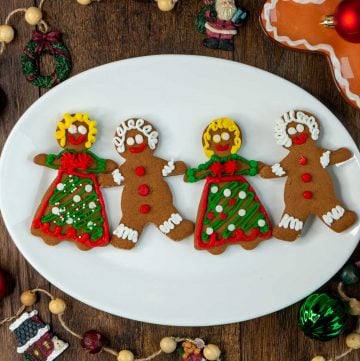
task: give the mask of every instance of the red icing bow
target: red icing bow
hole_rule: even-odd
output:
[[[33,30],[32,40],[37,43],[37,46],[35,51],[38,55],[39,54],[45,49],[51,54],[57,54],[61,52],[62,54],[61,50],[54,49],[52,45],[61,42],[62,38],[62,34],[58,31],[53,31],[46,33],[45,33],[35,30],[34,32]]]
[[[236,172],[238,168],[237,164],[235,160],[229,160],[223,164],[219,163],[221,162],[216,162],[212,163],[210,167],[210,171],[215,175],[213,176],[220,176],[223,174],[232,175]]]
[[[60,162],[61,164],[61,169],[67,171],[72,171],[76,169],[82,170],[86,170],[89,166],[91,162],[91,157],[87,153],[83,153],[75,154],[68,152],[62,154]]]

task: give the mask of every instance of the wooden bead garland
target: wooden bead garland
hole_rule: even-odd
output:
[[[182,355],[184,361],[193,354],[202,357],[202,360],[216,361],[220,361],[221,350],[214,344],[210,344],[206,345],[204,341],[198,338],[194,339],[177,337],[164,337],[160,342],[160,350],[145,358],[136,359],[133,353],[129,350],[123,350],[117,351],[106,346],[107,342],[106,338],[99,332],[95,330],[90,330],[81,335],[72,330],[66,323],[63,318],[66,307],[65,301],[59,298],[55,298],[52,294],[45,290],[37,288],[36,289],[24,291],[20,297],[22,305],[14,316],[6,318],[0,322],[0,325],[13,321],[20,317],[27,308],[34,305],[38,298],[38,293],[44,294],[50,298],[49,307],[50,312],[58,317],[60,323],[65,330],[72,335],[80,340],[82,348],[89,353],[95,354],[103,351],[116,357],[116,361],[149,361],[155,358],[161,354],[170,354],[176,351],[183,351],[183,355],[189,355],[185,357]],[[357,337],[351,339],[352,344],[357,344]],[[181,345],[179,350],[179,343]]]

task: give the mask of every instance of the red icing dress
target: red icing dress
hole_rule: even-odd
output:
[[[206,182],[201,199],[195,232],[195,246],[199,249],[209,249],[227,244],[243,242],[249,242],[260,239],[265,240],[271,237],[271,224],[268,216],[255,191],[242,175],[256,175],[258,172],[258,166],[256,161],[249,161],[236,154],[225,157],[212,156],[210,160],[206,163],[202,164],[197,168],[189,169],[186,174],[189,182],[195,182],[206,178]],[[249,168],[240,171],[238,170],[237,161],[247,164]],[[201,174],[199,177],[195,174]]]
[[[109,228],[103,199],[95,174],[105,172],[106,160],[98,158],[95,154],[87,150],[83,152],[79,152],[65,149],[57,155],[49,154],[46,161],[46,166],[54,169],[58,169],[58,175],[47,191],[37,211],[32,224],[32,229],[37,229],[41,230],[43,234],[63,240],[72,240],[80,243],[88,247],[93,247],[106,245],[109,241]],[[95,168],[90,167],[95,164]]]

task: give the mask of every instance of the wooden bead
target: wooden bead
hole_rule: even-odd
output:
[[[176,341],[171,337],[164,337],[160,342],[160,348],[162,351],[163,352],[167,354],[173,353],[176,349],[177,345]]]
[[[77,0],[78,3],[82,5],[88,5],[93,1],[91,0]]]
[[[208,360],[211,361],[215,361],[219,359],[221,352],[217,345],[211,344],[209,344],[204,348],[203,353],[204,357]]]
[[[131,351],[127,350],[123,350],[119,352],[118,357],[118,361],[134,361],[134,355]]]
[[[359,349],[360,347],[360,334],[353,332],[355,333],[350,333],[346,338],[346,344],[349,348],[354,349]]]
[[[310,361],[326,361],[325,357],[321,356],[316,356]]]
[[[157,0],[157,2],[158,6],[161,11],[170,11],[174,8],[176,1],[172,0]]]
[[[25,20],[28,24],[33,25],[38,25],[42,18],[42,13],[40,9],[36,7],[30,7],[26,10],[25,15]]]
[[[15,35],[14,30],[10,25],[4,24],[6,25],[0,25],[0,42],[10,43],[14,38]]]
[[[29,290],[23,292],[20,297],[21,303],[26,306],[32,306],[36,303],[37,299],[37,294]]]
[[[61,299],[59,298],[58,298],[51,300],[49,303],[49,309],[52,314],[58,315],[64,313],[66,306],[65,302]]]
[[[352,315],[356,316],[360,315],[360,301],[354,298],[351,298],[349,302],[349,313]]]

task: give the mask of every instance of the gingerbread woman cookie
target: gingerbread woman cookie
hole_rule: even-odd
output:
[[[184,180],[191,183],[206,179],[206,183],[203,192],[199,207],[195,230],[195,248],[208,251],[213,254],[221,254],[229,244],[238,244],[249,250],[254,248],[262,241],[271,238],[271,223],[264,208],[251,185],[243,176],[246,175],[255,176],[261,163],[253,160],[248,160],[237,154],[242,142],[240,129],[233,119],[227,118],[214,119],[203,131],[202,142],[205,155],[211,160],[187,171]]]
[[[279,224],[273,231],[273,236],[281,240],[294,241],[300,236],[307,218],[311,215],[319,217],[325,225],[337,232],[345,231],[355,223],[357,218],[355,213],[346,209],[336,195],[331,177],[326,168],[331,165],[343,162],[351,158],[353,154],[346,148],[342,148],[332,151],[319,147],[316,143],[320,133],[320,129],[318,121],[313,114],[293,110],[286,113],[276,122],[275,135],[277,143],[289,150],[289,154],[282,160],[272,166],[261,168],[260,175],[265,178],[287,177],[284,194],[285,208]]]
[[[166,161],[153,155],[159,140],[159,134],[151,123],[143,119],[132,118],[124,121],[117,128],[114,139],[114,144],[119,155],[125,159],[124,163],[110,174],[99,176],[100,185],[104,187],[124,185],[121,202],[121,207],[123,215],[118,226],[112,233],[111,244],[116,247],[126,249],[132,249],[137,243],[145,226],[150,223],[155,224],[161,232],[171,239],[177,241],[185,238],[193,233],[194,225],[191,221],[183,219],[173,204],[173,196],[163,177],[185,174],[186,166],[182,161]]]
[[[107,245],[109,241],[109,230],[105,206],[95,174],[110,172],[116,168],[117,164],[110,160],[105,160],[98,157],[93,153],[89,149],[96,140],[96,122],[89,119],[87,114],[78,113],[73,115],[65,114],[64,119],[58,122],[55,138],[63,149],[58,155],[52,154],[37,154],[33,160],[37,164],[58,170],[57,176],[46,192],[37,210],[31,226],[31,234],[40,237],[49,245],[55,245],[64,240],[72,240],[82,250],[88,250],[95,247]]]

